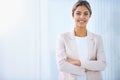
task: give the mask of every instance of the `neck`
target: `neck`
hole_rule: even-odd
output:
[[[82,37],[83,37],[87,36],[87,32],[86,27],[75,27],[74,32],[75,30],[75,36]]]

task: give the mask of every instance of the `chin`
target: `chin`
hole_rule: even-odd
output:
[[[87,25],[77,25],[80,27],[85,27]]]

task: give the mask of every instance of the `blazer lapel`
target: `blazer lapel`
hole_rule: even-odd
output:
[[[70,48],[71,50],[74,57],[74,58],[78,58],[78,52],[76,42],[74,32],[73,30],[70,34],[70,40],[69,38]]]
[[[90,60],[94,59],[95,55],[94,56],[95,46],[95,42],[94,37],[92,33],[88,31],[87,33],[88,35],[88,59]]]

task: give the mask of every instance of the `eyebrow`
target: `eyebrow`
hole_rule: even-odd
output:
[[[75,11],[78,12],[82,12],[80,11]],[[88,11],[83,11],[86,12],[90,12]]]

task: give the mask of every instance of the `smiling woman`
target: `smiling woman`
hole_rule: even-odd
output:
[[[101,71],[103,71],[105,69],[106,65],[106,58],[104,52],[102,40],[102,38],[98,35],[88,31],[86,28],[88,22],[92,12],[89,3],[85,0],[77,0],[79,1],[75,3],[72,10],[72,16],[75,22],[74,30],[69,32],[62,33],[58,36],[57,40],[56,57],[58,67],[60,72],[59,79],[60,80],[102,80]]]
[[[87,21],[88,22],[90,15],[89,11],[88,10],[85,6],[78,6],[75,11],[73,15],[74,21],[75,19],[76,26],[81,26],[82,27],[86,26]]]

